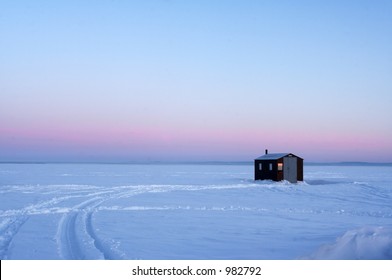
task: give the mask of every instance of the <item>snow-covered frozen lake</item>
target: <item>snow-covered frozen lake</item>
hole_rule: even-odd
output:
[[[392,259],[392,166],[305,166],[305,182],[296,184],[284,182],[253,181],[253,165],[152,164],[0,164],[0,259],[303,259]]]

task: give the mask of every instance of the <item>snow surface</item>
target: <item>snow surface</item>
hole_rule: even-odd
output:
[[[305,181],[297,184],[291,184],[287,182],[253,181],[253,165],[129,164],[0,164],[0,259],[392,259],[392,166],[305,166]]]

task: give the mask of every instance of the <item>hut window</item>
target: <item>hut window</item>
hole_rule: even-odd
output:
[[[259,170],[262,170],[262,163],[259,163]]]
[[[273,168],[273,164],[271,162],[269,165],[269,169],[271,172]]]
[[[282,171],[283,169],[283,163],[278,163],[278,171]]]

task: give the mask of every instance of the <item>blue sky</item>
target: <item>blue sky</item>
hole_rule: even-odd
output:
[[[1,1],[0,6],[0,155],[4,160],[244,160],[256,158],[266,148],[278,152],[293,152],[311,161],[361,160],[366,161],[392,161],[392,86],[390,81],[392,72],[392,2],[388,1]]]

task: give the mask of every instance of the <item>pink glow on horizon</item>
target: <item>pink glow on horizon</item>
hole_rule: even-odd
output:
[[[289,133],[284,130],[255,131],[248,128],[233,130],[228,129],[198,128],[158,127],[98,126],[56,126],[32,125],[28,127],[0,127],[0,145],[10,150],[21,151],[28,151],[33,150],[37,153],[49,153],[54,154],[69,153],[107,155],[131,157],[134,155],[154,157],[195,158],[221,159],[245,160],[259,156],[267,148],[272,152],[293,152],[315,161],[366,160],[370,158],[374,161],[389,161],[391,155],[380,156],[384,150],[391,150],[391,143],[387,143],[383,138],[375,135],[349,135],[326,133],[322,134],[318,133],[293,132]]]

